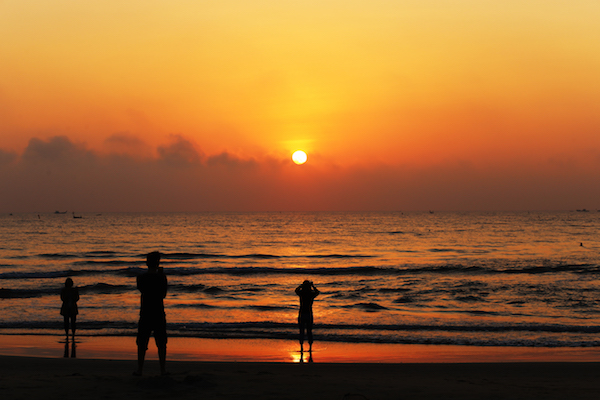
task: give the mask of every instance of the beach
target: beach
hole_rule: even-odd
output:
[[[535,399],[596,399],[600,390],[600,358],[596,349],[509,348],[371,344],[316,343],[311,363],[306,351],[301,363],[297,344],[291,341],[170,338],[167,368],[169,375],[160,377],[154,342],[150,344],[143,377],[132,376],[136,366],[134,337],[105,338],[89,337],[76,338],[77,358],[63,357],[64,339],[56,336],[23,336],[1,335],[2,349],[0,359],[0,392],[4,399],[68,399],[72,398],[103,399],[159,398],[248,399]]]
[[[82,220],[46,214],[34,218],[28,215],[4,216],[0,228],[7,239],[0,254],[0,299],[4,307],[0,322],[0,396],[4,399],[117,399],[121,398],[270,399],[596,399],[600,390],[600,326],[598,248],[599,214],[563,213],[444,213],[340,213],[176,214],[152,213],[87,215]],[[168,333],[167,376],[160,378],[156,346],[151,339],[143,377],[133,377],[137,354],[135,340],[139,317],[140,297],[135,278],[145,270],[145,255],[149,249],[162,251],[161,262],[169,283],[165,306]],[[294,289],[307,278],[321,291],[314,304],[315,340],[312,353],[300,351],[298,340],[298,298]],[[75,344],[65,340],[60,312],[60,291],[67,277],[73,279],[80,295]]]

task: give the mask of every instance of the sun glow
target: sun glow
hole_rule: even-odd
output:
[[[307,154],[303,151],[299,150],[295,152],[294,152],[292,156],[292,158],[293,162],[299,165],[304,164],[307,160]]]

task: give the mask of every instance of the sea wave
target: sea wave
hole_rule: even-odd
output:
[[[377,255],[363,254],[342,254],[344,253],[318,254],[283,255],[260,253],[232,254],[213,253],[167,252],[161,252],[161,260],[184,260],[207,259],[276,259],[303,258],[372,258]],[[91,258],[99,258],[98,262],[108,262],[104,258],[129,258],[134,260],[130,262],[142,263],[147,254],[122,254],[112,251],[92,251],[81,253],[42,253],[37,255],[38,258],[52,259],[65,259],[78,258],[82,259]]]
[[[25,289],[21,288],[0,288],[0,299],[8,299],[31,298],[46,296],[58,296],[60,292],[60,288],[47,287],[45,288],[39,288],[33,289],[29,288]],[[92,293],[103,294],[113,294],[122,293],[130,290],[134,290],[136,286],[118,285],[113,285],[101,282],[93,285],[85,285],[78,287],[79,293],[82,294]]]
[[[382,325],[316,324],[315,329],[315,339],[321,341],[344,342],[451,345],[475,346],[568,347],[600,347],[600,340],[596,337],[600,330],[600,326],[564,325],[556,324],[500,325],[430,325],[408,324]],[[167,327],[170,337],[189,337],[231,339],[245,338],[284,339],[297,340],[297,325],[293,323],[268,322],[192,323],[168,323]],[[78,324],[78,335],[83,336],[134,336],[137,330],[137,321],[86,321]],[[46,334],[57,335],[62,334],[60,323],[49,321],[0,322],[0,334]],[[528,332],[529,336],[511,335],[515,332]]]
[[[166,264],[164,268],[165,274],[175,276],[204,275],[208,274],[223,275],[241,275],[276,274],[331,276],[341,275],[364,276],[382,275],[413,276],[431,274],[463,274],[467,275],[488,274],[546,274],[567,272],[577,274],[600,275],[600,266],[592,264],[561,264],[536,266],[532,265],[519,266],[477,265],[448,264],[436,265],[371,266],[367,265],[359,266],[294,267],[290,266],[215,266],[211,264],[204,266],[180,266]],[[141,264],[137,261],[117,260],[101,261],[89,260],[76,262],[71,265],[93,265],[97,268],[73,268],[57,270],[22,272],[8,272],[0,273],[0,279],[52,279],[73,276],[110,274],[129,277],[136,277],[147,269],[141,266],[130,266]],[[127,266],[124,268],[114,268],[120,266]],[[329,257],[338,257],[331,254]]]

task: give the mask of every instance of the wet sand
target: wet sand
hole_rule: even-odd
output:
[[[483,363],[510,362],[600,362],[600,348],[549,348],[431,345],[384,344],[361,343],[315,342],[312,358],[315,363]],[[291,363],[309,360],[309,352],[301,353],[298,343],[294,341],[266,339],[214,339],[170,337],[168,345],[168,361],[251,362],[278,362]],[[72,357],[72,343],[67,344],[63,336],[37,335],[0,335],[0,355],[6,355],[59,358],[65,355]],[[75,357],[86,359],[136,360],[137,352],[134,337],[120,336],[104,337],[90,336],[76,336]],[[148,359],[157,360],[156,346],[151,338],[148,353]]]

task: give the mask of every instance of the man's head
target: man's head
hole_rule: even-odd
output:
[[[148,254],[146,263],[147,265],[149,270],[153,271],[157,271],[159,266],[160,260],[160,253],[157,251]]]

